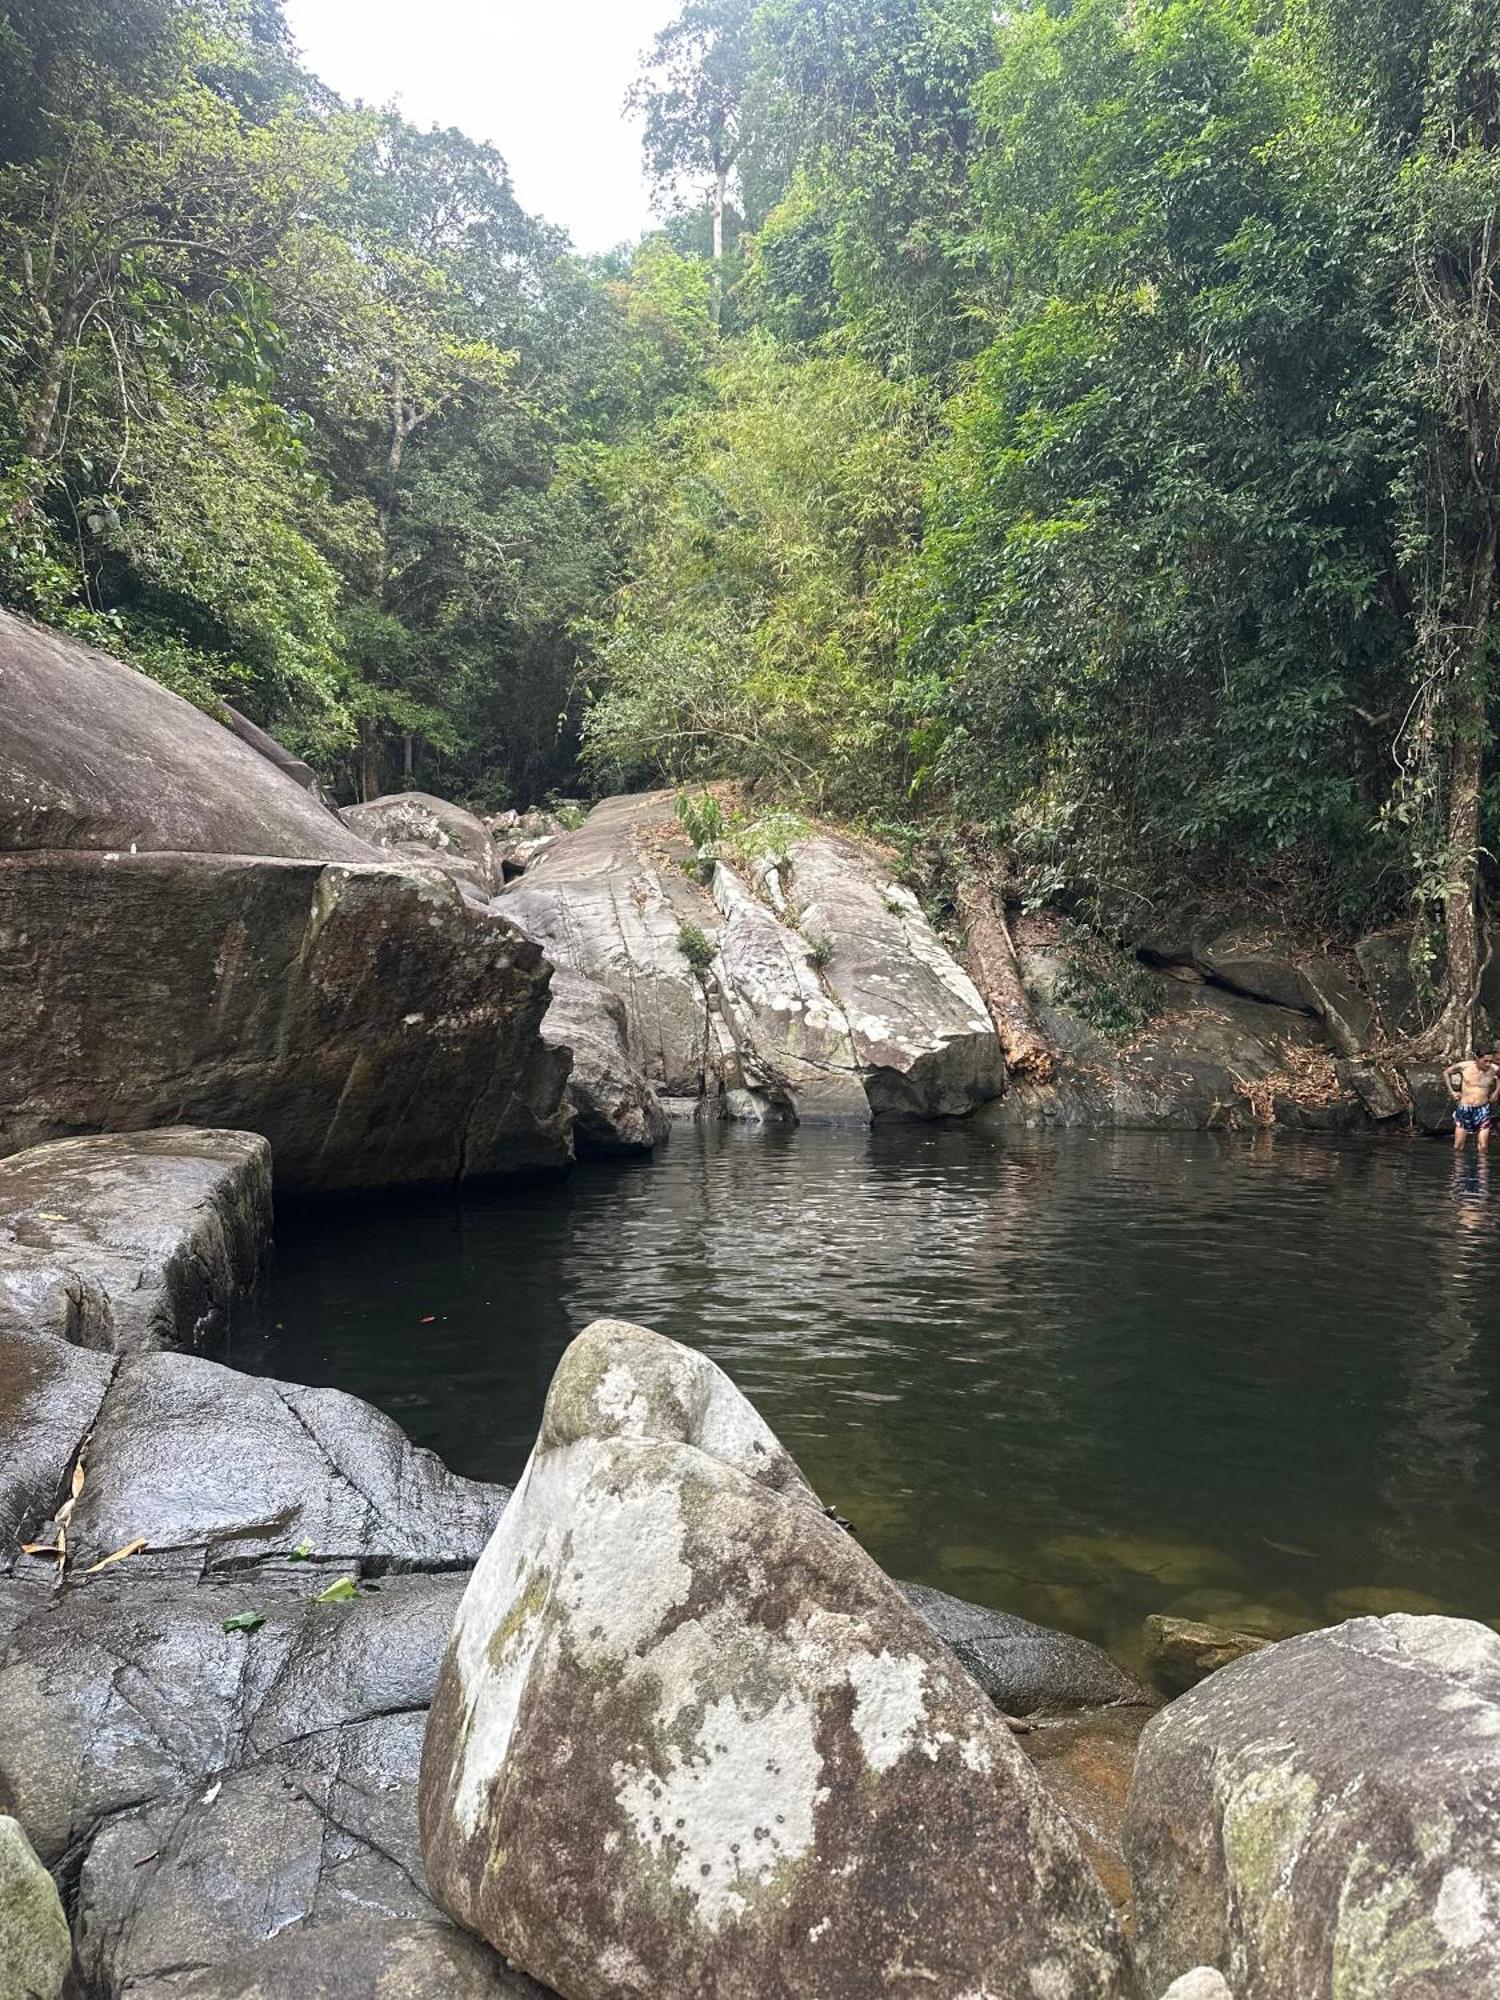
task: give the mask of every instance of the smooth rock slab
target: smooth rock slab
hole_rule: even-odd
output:
[[[0,1812],[0,2000],[59,2000],[70,1967],[72,1951],[68,1926],[54,1882],[37,1857],[16,1819]]]
[[[421,1824],[429,1887],[445,1910],[571,2000],[863,2000],[908,1992],[928,2000],[1110,2000],[1133,1992],[1122,1938],[1103,1889],[994,1708],[851,1537],[830,1520],[775,1437],[712,1362],[642,1329],[607,1320],[580,1335],[558,1366],[532,1460],[467,1590],[435,1699],[422,1763]]]
[[[253,1287],[269,1247],[271,1228],[271,1155],[266,1141],[255,1134],[186,1128],[58,1141],[0,1159],[0,1309],[83,1347],[114,1353],[195,1345],[222,1332],[237,1302]]]
[[[976,987],[933,930],[913,893],[887,876],[851,842],[821,833],[792,846],[787,891],[804,938],[825,943],[829,953],[821,976],[846,1019],[872,1114],[930,1118],[964,1116],[1000,1095],[1005,1083],[1004,1062],[991,1017]]]
[[[1004,1713],[1019,1717],[1120,1704],[1154,1707],[1158,1702],[1152,1692],[1118,1666],[1105,1651],[1089,1642],[1016,1616],[976,1605],[929,1586],[903,1584],[899,1587],[907,1600],[952,1651],[974,1679]]]
[[[323,861],[368,859],[363,843],[265,752],[143,674],[91,647],[6,612],[0,615],[0,852],[39,849],[301,857]]]
[[[1127,1817],[1126,1847],[1137,1902],[1137,1953],[1152,1992],[1205,1962],[1223,1973],[1238,2000],[1472,2000],[1500,1990],[1500,1636],[1467,1621],[1399,1616],[1363,1620],[1286,1641],[1226,1668],[1160,1712],[1143,1734]]]

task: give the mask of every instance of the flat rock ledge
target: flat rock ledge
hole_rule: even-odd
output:
[[[172,1127],[148,1133],[94,1136],[54,1142],[0,1159],[0,1321],[13,1320],[95,1350],[121,1354],[165,1347],[198,1347],[220,1336],[260,1274],[271,1231],[271,1155],[267,1141],[255,1134]]]

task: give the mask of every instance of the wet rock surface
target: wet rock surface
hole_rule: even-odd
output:
[[[265,1139],[246,1133],[183,1128],[59,1141],[0,1159],[0,1310],[23,1323],[93,1349],[117,1353],[169,1346],[196,1346],[223,1333],[235,1305],[254,1287],[269,1244],[271,1225],[271,1156]]]
[[[1116,1664],[1100,1647],[1015,1615],[988,1609],[927,1586],[900,1584],[902,1594],[1003,1713],[1020,1717],[1121,1704],[1155,1708],[1158,1697]]]
[[[71,1536],[79,1562],[92,1562],[139,1537],[148,1543],[153,1567],[193,1575],[235,1568],[308,1541],[321,1557],[393,1567],[471,1564],[488,1538],[503,1501],[503,1490],[460,1479],[431,1454],[414,1447],[391,1420],[351,1395],[246,1376],[204,1359],[175,1353],[128,1357],[119,1364],[95,1421],[87,1458],[87,1483],[72,1515]]]
[[[304,1192],[435,1183],[563,1166],[570,1156],[565,1059],[540,1041],[550,973],[537,947],[504,922],[472,912],[440,870],[177,854],[0,854],[0,961],[14,973],[0,1018],[0,1151],[87,1130],[129,1131],[185,1123],[253,1130],[270,1140],[279,1189]]]
[[[1133,1991],[1122,1939],[1105,1894],[1000,1716],[857,1544],[827,1517],[774,1436],[710,1361],[640,1329],[601,1321],[574,1342],[553,1381],[537,1449],[466,1594],[438,1686],[423,1757],[420,1816],[429,1883],[448,1912],[574,2000],[815,1992],[829,2000],[865,2000],[901,1981],[939,1999],[1010,2000],[1039,1969],[1056,2000],[1101,2000]]]
[[[559,964],[601,984],[622,1002],[629,1057],[662,1097],[749,1119],[866,1121],[879,1116],[965,1116],[1003,1088],[1003,1064],[992,1024],[972,983],[933,931],[911,893],[890,880],[878,854],[823,834],[794,842],[784,862],[755,876],[718,860],[709,893],[663,793],[605,800],[579,829],[559,835],[505,891],[499,905]]]
[[[1082,1849],[1117,1909],[1128,1915],[1131,1908],[1130,1875],[1124,1852],[1124,1822],[1139,1738],[1152,1712],[1147,1706],[1119,1707],[1035,1719],[1018,1741],[1050,1796],[1066,1817]]]
[[[500,859],[488,828],[476,815],[434,795],[413,791],[383,797],[342,809],[340,816],[347,828],[372,845],[415,860],[433,863],[490,898],[503,883]]]
[[[1136,1899],[1138,1958],[1153,1992],[1205,1962],[1223,1973],[1238,2000],[1467,2000],[1500,1987],[1500,1876],[1494,1836],[1500,1787],[1500,1637],[1468,1621],[1395,1615],[1296,1637],[1225,1668],[1154,1718],[1143,1735],[1127,1817],[1126,1846]]]

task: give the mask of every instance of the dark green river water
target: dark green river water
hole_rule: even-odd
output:
[[[1370,1609],[1438,1609],[1500,1619],[1500,1159],[1491,1183],[1436,1144],[1326,1145],[1263,1137],[1051,1136],[1001,1144],[965,1128],[901,1127],[863,1135],[678,1132],[653,1166],[581,1169],[568,1183],[467,1199],[284,1217],[273,1276],[231,1356],[240,1366],[360,1393],[467,1474],[513,1481],[530,1447],[551,1370],[571,1335],[601,1313],[632,1318],[706,1350],[729,1371],[888,1570],[1083,1633],[1132,1658],[1144,1614],[1169,1610],[1277,1633]]]

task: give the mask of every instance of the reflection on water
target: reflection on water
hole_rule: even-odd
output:
[[[1500,1617],[1500,1245],[1492,1164],[1417,1143],[1344,1147],[1232,1136],[1051,1135],[999,1145],[967,1128],[900,1127],[869,1135],[678,1133],[653,1167],[582,1169],[569,1183],[474,1199],[288,1218],[258,1320],[235,1337],[238,1364],[366,1395],[465,1473],[512,1480],[525,1460],[552,1368],[572,1333],[600,1313],[630,1317],[703,1348],[729,1370],[887,1569],[1103,1639],[1128,1656],[1145,1613],[1170,1610],[1280,1632],[1364,1609],[1439,1608]]]

